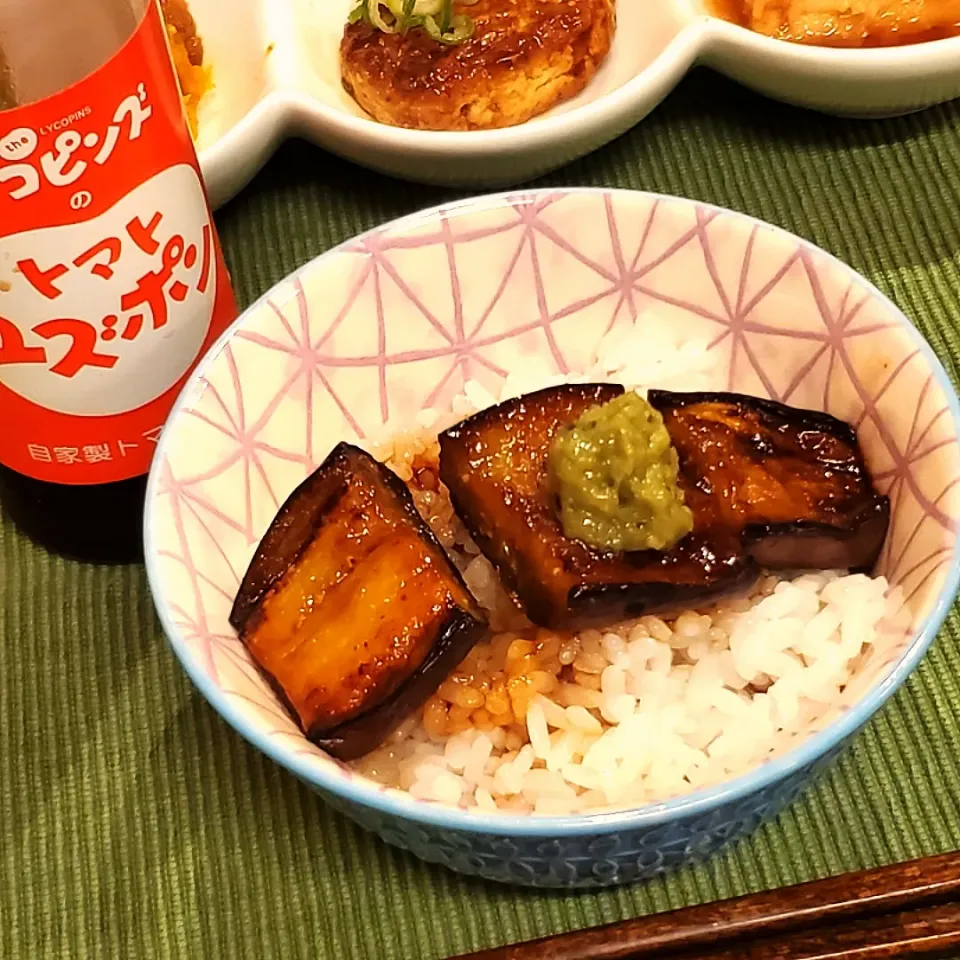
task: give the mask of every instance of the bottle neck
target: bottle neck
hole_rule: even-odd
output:
[[[118,51],[134,32],[151,0],[0,0],[0,109],[28,104],[49,96],[81,80],[99,68]]]

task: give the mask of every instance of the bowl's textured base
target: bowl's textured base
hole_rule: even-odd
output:
[[[459,873],[507,884],[541,888],[590,889],[650,880],[666,872],[707,858],[727,843],[749,833],[797,799],[813,778],[832,762],[842,748],[842,744],[812,764],[765,788],[718,807],[708,813],[642,829],[556,838],[530,836],[525,837],[451,831],[383,815],[374,809],[348,804],[325,792],[323,796],[334,808],[390,844],[410,852],[428,862],[441,864]]]

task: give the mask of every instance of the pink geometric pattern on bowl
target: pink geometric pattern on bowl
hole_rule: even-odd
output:
[[[823,410],[855,424],[878,486],[892,498],[892,522],[878,570],[904,589],[916,625],[931,611],[953,558],[960,505],[960,454],[949,397],[924,348],[893,307],[845,266],[796,238],[745,217],[688,201],[627,192],[575,191],[510,195],[476,201],[411,218],[373,232],[308,265],[248,312],[217,356],[212,356],[166,429],[150,513],[157,584],[180,633],[180,654],[196,661],[246,719],[314,765],[331,769],[332,760],[308,743],[269,691],[227,622],[228,610],[256,544],[287,495],[342,438],[369,446],[390,433],[410,429],[427,406],[447,413],[467,379],[477,380],[495,395],[508,372],[576,373],[592,367],[599,342],[614,326],[632,324],[708,341],[717,371],[711,385]],[[902,653],[899,647],[869,669],[878,682]]]

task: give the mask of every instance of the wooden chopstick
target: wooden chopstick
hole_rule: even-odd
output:
[[[960,948],[960,853],[953,853],[809,882],[786,888],[678,910],[462,956],[458,960],[616,960],[666,956],[687,960],[731,960],[736,957],[754,960],[873,960],[877,958],[945,955],[943,951]]]
[[[956,958],[960,949],[960,903],[926,905],[911,911],[856,919],[825,926],[814,926],[808,931],[789,931],[784,934],[762,937],[758,939],[728,941],[717,950],[700,947],[693,950],[669,954],[669,960],[891,960],[895,958]],[[642,952],[631,955],[640,958],[648,955]]]

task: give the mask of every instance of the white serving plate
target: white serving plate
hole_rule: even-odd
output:
[[[217,207],[231,198],[250,180],[285,137],[301,135],[336,154],[383,173],[416,181],[474,188],[516,184],[551,171],[608,143],[648,115],[696,62],[706,64],[770,97],[832,114],[859,117],[889,116],[910,112],[960,96],[960,38],[890,49],[839,50],[798,46],[760,36],[706,14],[701,0],[617,0],[618,28],[612,52],[590,86],[577,97],[527,124],[502,130],[452,133],[403,130],[373,122],[341,88],[338,49],[344,22],[355,0],[190,0],[217,84],[201,106],[199,148],[211,200]]]

